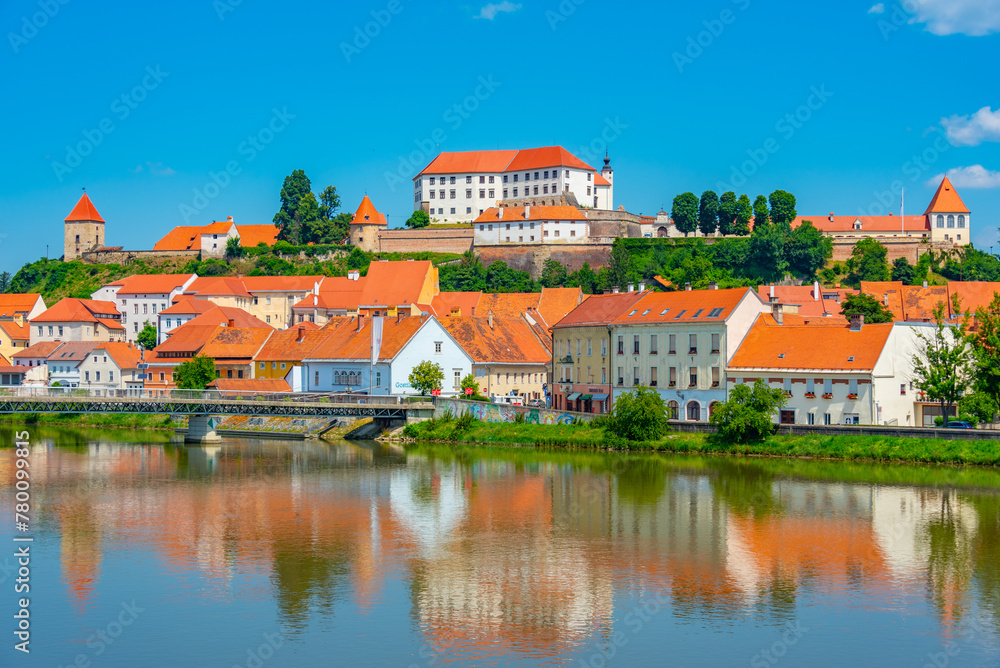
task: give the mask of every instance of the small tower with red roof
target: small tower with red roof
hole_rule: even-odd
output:
[[[369,197],[365,195],[350,224],[350,244],[367,252],[380,252],[380,239],[383,230],[387,229],[388,224],[384,215],[376,210]]]
[[[933,242],[950,242],[955,245],[967,245],[971,238],[971,216],[970,212],[946,175],[939,186],[925,212],[931,233],[930,237]]]
[[[69,261],[79,259],[83,253],[93,249],[103,247],[105,243],[105,222],[95,208],[85,191],[74,208],[64,220],[64,260]]]

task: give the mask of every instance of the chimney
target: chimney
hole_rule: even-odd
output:
[[[629,281],[631,282],[628,282],[627,287],[628,292],[634,292],[635,286],[634,282]]]
[[[928,282],[925,280],[924,279],[922,286],[923,284],[923,288],[926,289],[928,288]]]
[[[235,326],[235,322],[234,319],[228,319],[227,326],[227,327],[232,328],[236,327]]]
[[[530,205],[526,205],[525,207],[524,216],[525,220],[528,220],[530,216]]]
[[[397,313],[397,324],[401,321],[404,316],[403,314],[403,310],[398,308]]]
[[[771,304],[772,314],[774,319],[778,325],[783,325],[783,305],[776,300],[772,300]]]
[[[638,286],[638,289],[640,292],[645,291],[646,287],[646,283],[641,281]]]
[[[691,291],[692,289],[691,283],[690,282],[686,282],[685,285],[685,291]]]
[[[228,216],[227,219],[228,222],[233,222],[233,216]]]
[[[713,281],[709,285],[709,289],[712,290],[718,290],[719,286],[718,283]]]
[[[774,284],[770,284],[770,288],[769,295],[772,301],[775,295]]]
[[[833,220],[834,216],[834,212],[830,212],[829,215],[828,219],[830,222],[834,222]]]
[[[359,310],[358,318],[357,322],[358,322],[357,330],[356,331],[360,332],[363,328],[363,321],[364,317],[362,313]]]
[[[491,308],[488,312],[488,324],[491,330],[494,329],[494,328],[493,312]]]
[[[815,301],[819,301],[821,297],[820,292],[820,287],[818,281],[814,281],[813,290],[813,296]]]
[[[612,286],[612,294],[618,294],[619,292],[619,287],[617,286]]]
[[[319,293],[319,289],[320,285],[319,282],[314,282],[313,293],[313,295],[318,295]]]
[[[476,307],[474,306],[472,307],[471,308],[471,316],[475,316],[476,314]]]
[[[863,327],[864,323],[864,318],[863,314],[852,314],[850,317],[850,331],[861,331]]]
[[[305,328],[303,327],[299,327],[299,329],[296,342],[298,343],[302,343],[305,337]]]
[[[497,216],[499,220],[503,219],[504,207],[500,206],[502,207],[498,207],[498,212]]]

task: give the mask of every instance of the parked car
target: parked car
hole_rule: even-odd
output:
[[[966,421],[949,421],[946,426],[946,428],[961,429],[973,429],[973,425]]]
[[[528,405],[532,407],[545,407],[545,403],[546,403],[544,399],[532,399],[528,401]]]

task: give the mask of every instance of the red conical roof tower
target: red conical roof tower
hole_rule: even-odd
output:
[[[85,191],[69,215],[64,220],[64,222],[87,221],[99,222],[103,223],[105,222],[96,209],[86,192]]]

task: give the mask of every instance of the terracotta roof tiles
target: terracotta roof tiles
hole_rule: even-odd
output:
[[[11,321],[0,322],[0,328],[6,333],[8,337],[14,341],[21,341],[28,340],[30,337],[29,325],[26,323],[20,326],[17,322]]]
[[[157,274],[153,275],[134,275],[125,279],[118,292],[118,296],[132,294],[168,294],[174,290],[181,289],[186,282],[194,276],[194,274]]]
[[[500,214],[500,208],[492,207],[486,210],[472,222],[476,223],[500,223],[524,221],[565,220],[573,220],[586,221],[587,217],[576,207],[567,205],[541,205],[529,207],[517,206],[503,207],[502,218]],[[526,209],[528,218],[525,216]]]
[[[237,225],[237,233],[239,236],[241,246],[247,248],[257,247],[261,242],[269,247],[274,245],[277,241],[280,231],[274,224],[268,225]]]
[[[261,349],[275,330],[270,329],[226,327],[219,327],[201,350],[200,354],[216,359],[252,359]]]
[[[255,361],[293,361],[300,362],[308,357],[329,335],[329,331],[312,330],[298,326],[285,330],[275,332],[255,356]]]
[[[631,310],[637,301],[650,292],[628,292],[612,294],[592,295],[553,326],[554,329],[568,327],[604,325],[614,321],[618,316]]]
[[[131,343],[127,342],[109,342],[99,344],[92,350],[95,354],[100,351],[106,351],[108,355],[112,358],[120,369],[136,369],[141,360],[141,351]]]
[[[384,215],[376,210],[369,197],[365,195],[355,214],[351,224],[365,224],[388,225]]]
[[[71,298],[64,298],[48,309],[31,320],[31,323],[42,322],[83,322],[98,323],[110,329],[124,329],[118,318],[118,312],[113,302],[109,302]],[[115,316],[107,318],[98,318],[95,314]]]
[[[84,221],[105,222],[95,208],[88,195],[84,192],[71,212],[64,220],[65,222]]]
[[[341,318],[321,330],[328,334],[307,359],[320,360],[326,359],[337,360],[363,360],[371,358],[371,318],[363,318],[362,327],[359,332],[357,318]],[[406,317],[399,319],[386,317],[383,322],[383,340],[378,359],[386,361],[392,360],[427,320],[419,317]]]
[[[751,288],[735,288],[735,289],[664,292],[647,292],[627,310],[618,315],[614,322],[620,324],[639,324],[662,323],[714,322],[726,320],[743,300],[748,297],[758,304],[762,303]]]
[[[56,341],[46,341],[37,343],[16,353],[11,357],[15,360],[20,359],[27,359],[46,358],[55,350],[61,346],[64,342]]]
[[[834,327],[809,325],[791,325],[771,326],[759,321],[751,329],[728,365],[729,369],[759,370],[770,369],[841,371],[872,371],[892,331],[893,323],[864,325],[860,331],[851,331],[849,326]]]
[[[0,316],[12,316],[19,313],[24,314],[29,314],[42,295],[35,293],[12,293],[10,294],[0,294]]]
[[[521,364],[545,364],[550,361],[550,354],[523,318],[493,318],[493,327],[490,326],[488,317],[462,317],[442,318],[441,323],[476,363]]]
[[[960,197],[947,176],[945,176],[940,184],[926,210],[924,214],[935,213],[969,213],[969,210]]]

